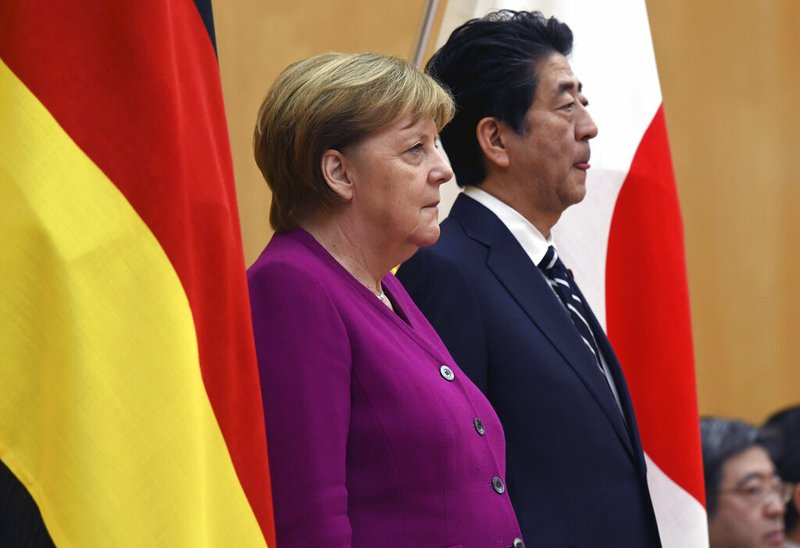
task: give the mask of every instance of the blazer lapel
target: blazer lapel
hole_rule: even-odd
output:
[[[441,364],[452,366],[456,363],[442,342],[439,347],[427,336],[420,331],[425,328],[420,324],[419,319],[412,314],[410,310],[413,305],[413,300],[397,288],[402,285],[396,280],[391,281],[384,279],[386,291],[393,299],[398,310],[394,313],[376,299],[372,304],[378,304],[382,314],[388,317],[390,321],[394,323],[400,331],[404,333],[416,343],[421,348]],[[406,319],[401,318],[398,312],[402,314]],[[428,329],[434,329],[428,325]]]
[[[463,195],[459,195],[449,215],[460,222],[468,236],[489,247],[487,266],[537,327],[558,351],[590,392],[605,416],[609,420],[633,459],[637,461],[625,423],[604,377],[598,371],[593,358],[580,339],[570,317],[542,275],[515,238],[495,215],[482,205]]]
[[[589,310],[589,321],[592,330],[596,335],[596,339],[601,351],[606,359],[607,365],[615,383],[623,412],[627,422],[627,430],[634,448],[634,455],[639,463],[641,470],[646,471],[646,464],[644,460],[643,451],[632,402],[622,368],[609,340],[595,316],[593,311]],[[585,298],[576,285],[580,298],[587,302]]]

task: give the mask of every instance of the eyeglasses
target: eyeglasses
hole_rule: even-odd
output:
[[[783,481],[776,477],[769,480],[751,480],[742,485],[732,488],[719,490],[719,494],[731,494],[738,495],[753,506],[764,504],[773,497],[777,498],[784,504],[788,503],[792,498],[792,494],[794,485]]]

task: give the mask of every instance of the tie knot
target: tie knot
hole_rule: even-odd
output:
[[[568,279],[568,276],[566,268],[558,256],[556,249],[551,244],[548,248],[544,256],[538,266],[549,278],[563,278]]]

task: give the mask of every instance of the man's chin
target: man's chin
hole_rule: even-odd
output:
[[[573,187],[572,191],[569,196],[567,202],[567,207],[577,204],[581,202],[585,199],[587,193],[585,184],[580,184]]]

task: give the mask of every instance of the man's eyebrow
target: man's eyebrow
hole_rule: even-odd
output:
[[[575,83],[571,81],[563,81],[565,82],[560,82],[557,89],[557,94],[559,95],[565,92],[572,91],[575,87]]]
[[[565,92],[570,92],[576,88],[576,85],[574,81],[566,81],[559,83],[556,94],[559,95]],[[577,83],[577,91],[578,93],[582,92],[583,85],[579,80]]]
[[[742,485],[752,480],[762,480],[762,481],[771,479],[778,476],[774,473],[767,474],[759,472],[753,472],[746,475],[738,481],[737,485]]]

